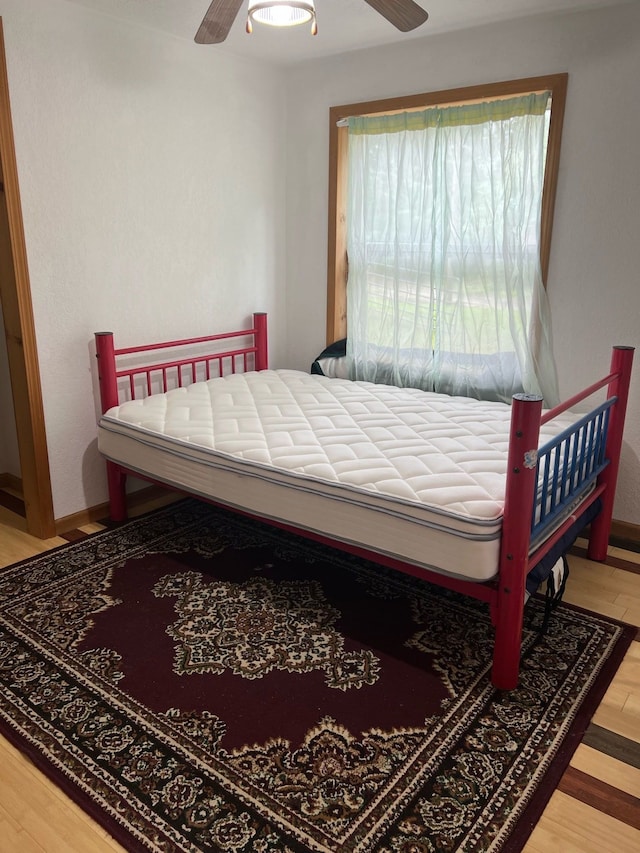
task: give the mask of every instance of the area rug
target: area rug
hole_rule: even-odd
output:
[[[2,732],[130,851],[177,851],[407,853],[521,850],[631,640],[632,632],[618,623],[564,606],[555,611],[544,638],[539,633],[544,607],[535,599],[528,604],[520,687],[508,694],[494,690],[490,682],[492,632],[485,605],[251,520],[188,500],[8,568],[0,572],[0,660]]]

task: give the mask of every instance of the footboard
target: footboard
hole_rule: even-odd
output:
[[[601,561],[606,558],[634,350],[629,347],[615,347],[612,352],[611,371],[607,376],[543,415],[541,398],[518,394],[513,401],[510,442],[497,593],[493,604],[496,629],[493,682],[504,690],[517,686],[526,578],[528,571],[547,554],[591,504],[600,498],[602,507],[591,527],[588,555],[592,559]],[[551,441],[538,449],[540,426],[572,408],[606,386],[607,399]]]

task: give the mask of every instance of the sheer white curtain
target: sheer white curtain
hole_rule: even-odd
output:
[[[383,116],[349,118],[347,350],[354,378],[509,402],[514,392],[541,393],[549,406],[557,402],[557,381],[551,348],[548,304],[540,269],[540,221],[548,122],[548,92],[484,103]]]

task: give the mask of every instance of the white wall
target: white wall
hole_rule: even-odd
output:
[[[11,101],[41,375],[55,514],[57,519],[106,500],[104,465],[96,450],[97,401],[92,340],[95,330],[116,331],[120,345],[201,334],[242,326],[254,310],[269,311],[272,364],[278,364],[284,350],[284,181],[282,72],[118,21],[62,0],[0,0],[5,38]]]
[[[640,346],[640,115],[638,89],[640,78],[640,3],[630,3],[597,11],[540,17],[416,40],[299,65],[287,79],[288,134],[287,183],[287,302],[288,364],[304,369],[325,344],[328,153],[328,107],[388,97],[567,71],[569,80],[548,288],[552,307],[555,351],[562,393],[568,396],[608,372],[610,347],[616,344]],[[632,384],[621,471],[614,514],[617,519],[640,525],[640,351]]]

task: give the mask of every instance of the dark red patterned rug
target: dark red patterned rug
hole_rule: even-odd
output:
[[[559,778],[632,638],[632,630],[604,618],[563,606],[554,613],[546,638],[538,640],[543,607],[536,599],[528,605],[521,687],[510,693],[497,693],[490,685],[491,629],[484,605],[262,525],[188,500],[9,568],[0,573],[0,729],[129,850],[294,853],[305,851],[400,853],[520,850]]]

